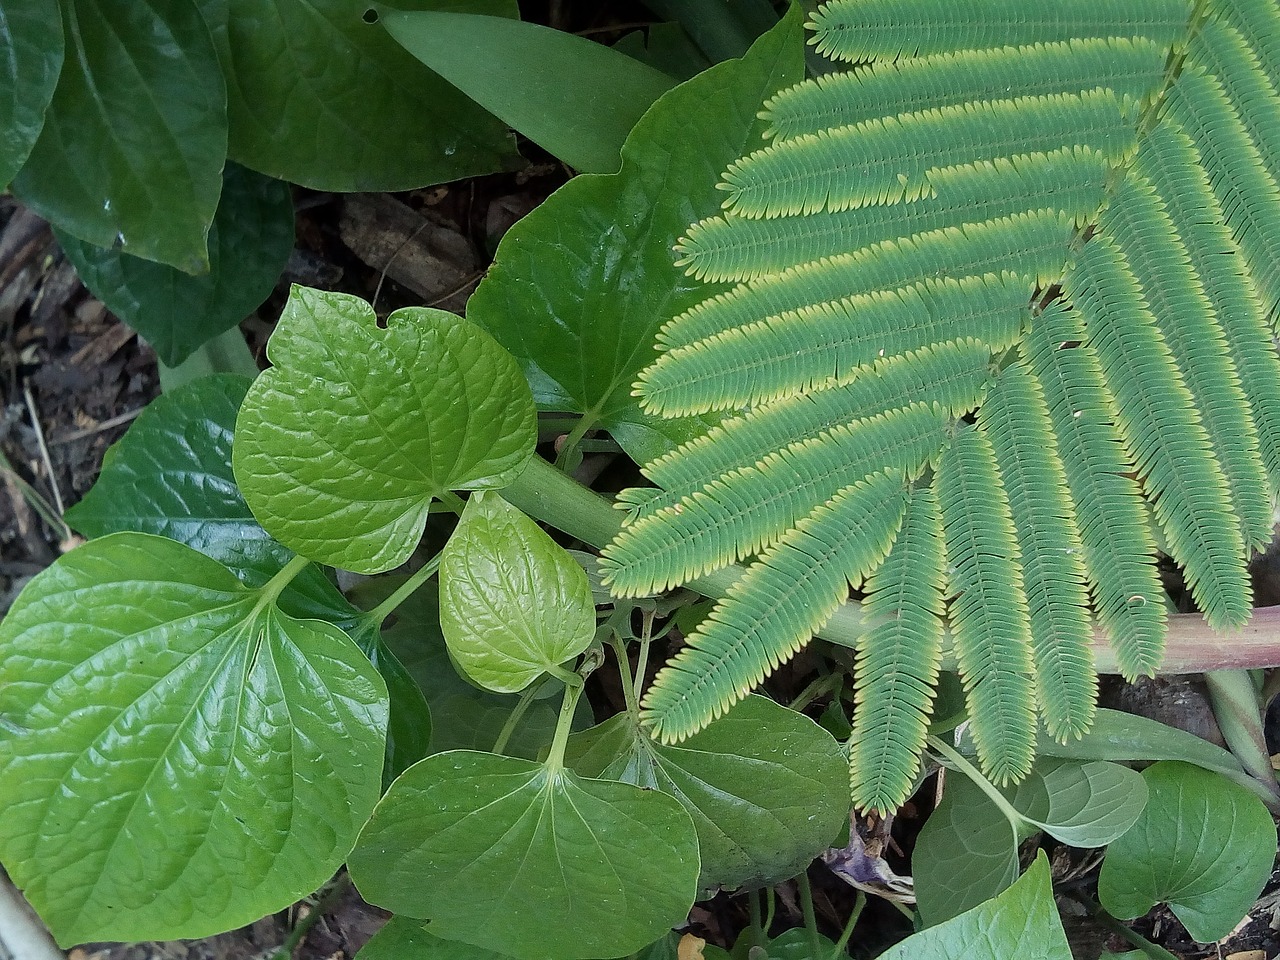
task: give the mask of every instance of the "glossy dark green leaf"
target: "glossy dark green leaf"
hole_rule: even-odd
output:
[[[408,52],[515,129],[575,169],[589,173],[613,173],[619,168],[621,146],[639,117],[676,82],[671,77],[610,48],[587,39],[536,24],[469,13],[416,12],[382,11],[381,24]]]
[[[640,459],[637,441],[646,441],[645,455],[654,453],[653,439],[681,426],[643,415],[630,389],[638,372],[652,361],[655,335],[664,321],[707,296],[707,287],[673,266],[672,246],[694,220],[718,212],[719,194],[714,188],[724,168],[758,140],[762,126],[756,115],[764,99],[803,76],[802,15],[796,7],[780,26],[756,43],[748,57],[716,66],[664,95],[636,125],[623,150],[623,167],[617,175],[575,178],[511,229],[500,244],[495,263],[469,302],[468,316],[489,330],[522,364],[540,407],[586,414]]]
[[[536,415],[528,388],[514,360],[484,331],[455,315],[427,308],[406,308],[391,314],[383,330],[369,304],[357,297],[295,286],[267,348],[274,367],[263,373],[249,390],[237,420],[233,460],[235,478],[255,517],[273,537],[310,559],[358,572],[377,573],[405,562],[421,538],[432,500],[451,490],[501,487],[515,477],[531,457],[536,439]]]
[[[431,753],[432,719],[430,709],[418,684],[402,663],[384,644],[378,624],[367,617],[357,618],[347,629],[348,634],[379,672],[387,687],[389,699],[389,715],[386,740],[386,765],[383,778],[387,785],[412,764]]]
[[[166,265],[137,257],[117,248],[95,247],[58,230],[58,241],[87,288],[152,345],[162,363],[176,367],[205,342],[236,325],[261,304],[271,292],[288,259],[294,243],[294,213],[288,186],[230,163],[225,169],[223,190],[209,235],[209,272],[193,276]]]
[[[44,127],[12,189],[32,209],[68,233],[100,247],[120,246],[130,253],[193,273],[208,269],[206,239],[218,201],[227,146],[225,86],[209,31],[194,0],[64,0],[62,7],[67,53]]]
[[[980,788],[958,771],[948,771],[946,786],[942,799],[921,830],[912,854],[912,873],[919,914],[924,924],[931,927],[954,918],[1000,894],[1018,878],[1018,840],[1013,827]]]
[[[387,712],[387,688],[362,652],[336,626],[287,617],[262,592],[246,588],[227,568],[179,543],[144,534],[119,534],[95,540],[67,554],[27,585],[0,628],[0,851],[7,869],[64,946],[89,940],[161,940],[201,937],[238,926],[286,906],[321,885],[344,860],[379,795]]]
[[[796,927],[786,931],[769,941],[767,949],[769,960],[825,960],[836,957],[834,943],[826,937],[820,935],[816,938],[820,952],[815,954],[813,945],[814,941],[808,930],[802,927]]]
[[[108,450],[98,480],[82,500],[65,513],[69,525],[89,538],[127,531],[157,534],[182,543],[228,566],[247,586],[260,587],[294,555],[270,537],[254,519],[235,484],[231,469],[232,435],[237,412],[251,381],[234,375],[217,375],[197,380],[155,399],[132,424],[125,436]],[[291,615],[348,624],[357,612],[318,569],[306,569],[283,592],[280,606]]]
[[[44,125],[46,111],[52,98],[63,62],[64,48],[61,14],[57,0],[3,0],[0,4],[0,129],[6,132],[0,143],[0,187],[6,187],[25,162]]]
[[[1146,769],[1142,774],[1151,792],[1147,807],[1133,828],[1109,847],[1099,880],[1099,900],[1110,913],[1122,918],[1140,917],[1159,902],[1165,902],[1195,940],[1208,943],[1228,936],[1253,905],[1270,876],[1277,851],[1276,827],[1262,801],[1244,788],[1216,774],[1185,763],[1164,760]]]
[[[443,940],[429,933],[422,921],[400,916],[393,916],[390,921],[369,940],[356,956],[356,960],[510,960],[506,956],[480,947],[454,941]]]
[[[525,960],[561,960],[620,956],[640,950],[684,919],[694,899],[698,869],[697,836],[685,810],[671,797],[626,784],[586,779],[525,760],[469,751],[452,751],[427,758],[400,776],[377,807],[348,862],[354,880],[365,899],[392,911],[431,920],[427,930],[442,938],[466,942]]]
[[[881,960],[1013,960],[1072,960],[1072,955],[1054,901],[1048,860],[1042,851],[1021,879],[997,897],[959,916],[910,937],[879,956]]]
[[[692,817],[697,830],[702,861],[700,884],[703,891],[775,884],[795,875],[828,846],[847,820],[849,810],[848,765],[838,743],[811,720],[762,696],[750,696],[697,734],[674,746],[654,742],[626,713],[570,739],[567,757],[571,766],[582,775],[619,780],[667,793],[679,800]]]
[[[505,125],[407,54],[378,26],[364,21],[366,11],[382,4],[329,0],[197,0],[209,21],[228,82],[231,157],[256,171],[317,189],[347,192],[401,190],[524,166]],[[518,16],[514,0],[464,0],[469,10],[502,16]],[[399,9],[453,9],[460,0],[395,0]],[[475,52],[479,61],[488,59],[480,50]]]
[[[678,80],[687,80],[708,67],[712,64],[698,49],[679,23],[654,23],[644,30],[637,30],[625,35],[612,48],[642,62]]]
[[[1014,808],[1030,821],[1063,842],[1076,847],[1089,848],[1105,846],[1124,834],[1137,820],[1146,804],[1148,792],[1145,781],[1139,773],[1121,765],[1104,761],[1079,762],[1042,757],[1037,763],[1031,774],[1017,786],[1013,799]]]
[[[595,634],[595,608],[586,574],[580,565],[533,521],[492,492],[472,495],[455,530],[443,552],[439,571],[441,628],[454,660],[474,682],[497,693],[520,692],[539,676],[584,651]]]
[[[777,22],[777,16],[769,0],[651,0],[647,5],[661,16],[680,22],[708,59],[713,63],[744,55],[753,41]]]

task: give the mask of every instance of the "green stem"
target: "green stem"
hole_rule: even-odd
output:
[[[437,499],[449,510],[460,516],[465,508],[465,501],[453,491],[444,491],[437,494]]]
[[[823,951],[815,914],[810,881],[806,869],[800,872],[797,879],[801,907],[807,933],[809,938],[811,954],[814,958],[821,958]]]
[[[518,702],[505,722],[495,742],[491,752],[497,754],[503,754],[510,738],[515,729],[533,702],[536,694],[548,678],[544,677],[540,678],[523,691]]]
[[[1122,938],[1154,960],[1180,960],[1176,955],[1151,942],[1119,921],[1104,910],[1098,902],[1084,894],[1072,894],[1073,898],[1082,905],[1105,927]]]
[[[375,623],[380,624],[425,583],[438,570],[443,553],[439,553],[406,579],[404,583],[382,602],[370,610],[364,615]]]
[[[556,470],[564,471],[579,443],[585,435],[597,422],[597,416],[594,411],[589,411],[580,418],[566,438],[557,454],[555,465]],[[573,461],[575,464],[579,461]]]
[[[947,759],[949,765],[961,772],[975,783],[1005,816],[1014,832],[1016,841],[1018,825],[1026,821],[999,791],[971,764],[959,753],[938,737],[930,736],[928,740],[930,747]]]
[[[859,890],[849,918],[836,944],[833,960],[846,955],[848,944],[854,929],[867,902],[865,891]]]
[[[577,681],[576,685],[566,684],[565,691],[554,737],[545,765],[554,774],[560,772],[564,767],[564,756],[576,706],[584,688],[582,680],[575,674],[571,674]]]
[[[1271,796],[1269,805],[1273,807],[1280,802],[1280,790],[1265,741],[1262,723],[1262,709],[1253,679],[1247,669],[1209,671],[1204,674],[1215,719],[1231,751],[1251,775],[1265,787]]]
[[[766,936],[761,905],[761,898],[765,895],[762,889],[757,897],[757,892],[748,892],[748,903],[750,915],[750,926],[756,936],[756,943],[765,942]]]
[[[333,880],[323,892],[308,914],[297,922],[284,942],[272,956],[272,960],[291,960],[292,955],[318,920],[333,907],[345,892],[350,883],[349,877],[344,873]]]
[[[1228,636],[1210,628],[1200,613],[1169,616],[1162,673],[1200,673],[1217,669],[1280,666],[1280,606],[1256,609],[1248,622]],[[622,515],[610,501],[573,480],[537,456],[513,483],[502,491],[502,497],[526,513],[600,550],[621,530]],[[854,648],[860,638],[881,621],[863,617],[861,604],[851,601],[841,605],[817,636],[840,646]],[[722,598],[744,572],[743,566],[734,564],[684,585],[709,598]],[[1093,654],[1099,673],[1120,673],[1115,652],[1099,629],[1094,631]],[[955,656],[948,648],[939,667],[945,670],[956,670]]]
[[[626,642],[614,632],[610,630],[610,638],[609,642],[617,660],[621,683],[627,712],[634,722],[639,723],[639,709],[637,696],[628,658]]]
[[[800,712],[816,699],[826,693],[838,688],[843,681],[843,677],[839,672],[822,675],[806,686],[788,707],[793,711]]]
[[[260,590],[260,596],[259,607],[274,602],[289,583],[299,575],[310,563],[309,559],[300,555],[294,555]]]

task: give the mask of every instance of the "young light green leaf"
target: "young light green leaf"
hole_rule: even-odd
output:
[[[1041,960],[1072,960],[1072,955],[1053,898],[1049,862],[1042,851],[1028,870],[1013,886],[993,899],[963,914],[908,938],[880,956],[880,960],[952,960],[961,956],[967,960],[1009,960],[1013,958]]]
[[[232,434],[237,412],[251,381],[234,375],[218,375],[194,381],[157,398],[139,416],[122,439],[108,450],[98,480],[84,498],[65,513],[68,524],[88,538],[129,531],[154,534],[178,541],[224,564],[250,587],[260,587],[294,555],[270,537],[254,519],[237,487],[231,470]],[[297,576],[281,594],[280,607],[293,616],[348,624],[357,613],[320,571],[312,567]]]
[[[390,315],[385,330],[377,325],[373,308],[357,297],[295,286],[267,350],[274,367],[264,372],[249,390],[237,420],[233,460],[235,478],[255,517],[278,541],[312,559],[361,573],[377,573],[405,562],[421,538],[431,500],[450,490],[501,487],[515,477],[531,457],[536,439],[536,416],[527,384],[513,359],[485,332],[450,313],[426,308],[405,308]]]
[[[1026,818],[1062,842],[1078,847],[1090,848],[1105,846],[1124,834],[1138,818],[1146,804],[1148,792],[1145,781],[1138,772],[1118,764],[1102,761],[1079,762],[1041,758],[1027,779],[1019,784],[1013,798],[1014,807]]]
[[[619,780],[673,795],[690,814],[697,830],[702,860],[701,889],[707,891],[771,885],[794,876],[828,845],[846,823],[849,807],[847,764],[837,741],[810,720],[761,696],[750,696],[699,733],[677,745],[663,745],[652,740],[627,714],[621,714],[586,732],[570,738],[566,761],[581,775]]]
[[[1251,907],[1268,879],[1277,853],[1276,828],[1263,802],[1244,788],[1208,771],[1177,761],[1161,761],[1142,772],[1151,793],[1144,813],[1127,833],[1110,845],[1099,880],[1099,900],[1108,911],[1121,918],[1139,917],[1159,902],[1166,903],[1196,941],[1212,942],[1228,935]]]
[[[661,323],[705,297],[707,288],[675,268],[671,248],[692,220],[719,212],[718,179],[725,166],[758,140],[763,126],[756,116],[762,100],[803,77],[802,15],[797,7],[778,27],[756,43],[746,58],[718,65],[664,95],[637,124],[622,151],[623,167],[617,175],[576,178],[518,223],[503,237],[495,263],[468,304],[468,316],[491,332],[517,357],[544,408],[587,413],[630,451],[644,442],[645,460],[652,459],[659,439],[674,430],[688,434],[690,421],[670,422],[644,414],[630,391],[638,372],[652,360],[652,345]]]
[[[387,32],[412,55],[525,136],[573,168],[585,173],[613,173],[619,168],[619,152],[629,132],[645,111],[676,83],[670,76],[591,40],[532,23],[466,13],[387,10],[379,17]]]
[[[435,936],[469,943],[525,960],[561,960],[620,956],[637,951],[684,919],[695,895],[698,867],[697,838],[689,817],[673,798],[626,784],[588,779],[524,760],[470,751],[453,751],[426,758],[402,775],[379,803],[347,864],[363,897],[392,911],[431,920],[428,928]]]
[[[181,363],[198,347],[224,331],[233,328],[268,297],[286,263],[294,243],[294,213],[288,185],[252,172],[230,163],[224,171],[223,189],[209,234],[209,271],[194,277],[167,265],[136,257],[118,248],[108,249],[81,241],[59,229],[57,239],[87,288],[152,345],[162,363],[172,367]]]
[[[228,82],[231,157],[254,170],[316,189],[342,192],[401,190],[524,166],[506,126],[412,57],[363,16],[375,4],[332,0],[197,0],[210,26]],[[468,10],[501,16],[518,16],[515,0],[465,0]],[[404,0],[395,5],[401,9],[453,9],[459,0]]]
[[[595,635],[595,608],[586,573],[576,561],[523,513],[491,492],[473,495],[442,554],[440,569],[440,625],[452,656],[469,677],[482,686],[499,693],[519,692],[539,676],[585,650]]]
[[[61,558],[27,586],[0,627],[0,805],[0,859],[64,946],[93,939],[136,940],[195,938],[230,929],[286,906],[324,882],[341,865],[378,797],[387,719],[387,689],[365,656],[339,629],[317,621],[292,619],[213,560],[173,541],[144,534],[118,534],[90,542]]]
[[[226,90],[207,25],[193,0],[140,0],[124,4],[90,0],[65,0],[62,7],[67,53],[43,128],[25,165],[12,182],[13,192],[35,211],[73,236],[101,247],[121,246],[133,254],[195,273],[209,268],[206,239],[222,187],[221,173],[227,152]]]
[[[919,914],[924,924],[930,927],[948,921],[989,900],[1008,888],[1019,877],[1018,838],[1013,827],[978,786],[958,771],[950,771],[942,800],[921,829],[912,856],[912,872]]]
[[[6,187],[24,164],[44,125],[46,112],[52,98],[63,63],[64,47],[61,13],[57,0],[7,0],[0,4],[0,75],[5,79],[0,85],[0,127],[6,134],[0,142],[0,187]]]

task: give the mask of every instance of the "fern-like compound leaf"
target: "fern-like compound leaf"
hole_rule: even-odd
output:
[[[817,51],[834,59],[855,63],[874,60],[890,60],[971,48],[1055,42],[1073,38],[1148,37],[1166,46],[1184,32],[1192,6],[1185,0],[1132,0],[1122,4],[1106,0],[1045,0],[1029,8],[1023,0],[836,0],[823,6],[811,19]]]
[[[747,557],[782,537],[818,503],[824,502],[836,492],[888,466],[914,476],[930,462],[945,441],[946,415],[938,407],[920,403],[831,429],[814,438],[792,443],[753,466],[730,473],[689,497],[627,525],[604,552],[602,567],[606,584],[619,596],[642,596],[677,585]]]
[[[1066,481],[1075,507],[1083,559],[1099,625],[1113,643],[1121,671],[1129,678],[1154,674],[1163,653],[1166,618],[1164,594],[1155,566],[1156,550],[1132,462],[1126,454],[1113,421],[1112,401],[1096,356],[1077,317],[1058,300],[1037,317],[1023,345],[1029,366],[1045,396]]]
[[[983,770],[998,784],[1014,782],[1027,775],[1034,758],[1036,718],[1029,614],[1020,566],[1021,557],[1007,496],[999,476],[993,449],[982,431],[973,426],[961,427],[938,467],[935,485],[943,522],[953,642],[970,717],[970,729]]]
[[[1008,157],[1052,151],[1071,144],[1090,145],[1114,162],[1121,162],[1134,150],[1134,124],[1131,110],[1109,90],[1099,89],[1081,93],[979,101],[868,121],[768,146],[730,165],[720,185],[729,195],[724,205],[739,217],[762,218],[840,210],[915,199],[930,193],[928,174],[932,170],[999,156]]]
[[[795,524],[782,539],[765,551],[688,639],[688,644],[661,672],[643,701],[642,718],[657,738],[667,743],[687,738],[726,711],[811,638],[848,597],[848,591],[881,563],[893,542],[905,510],[906,486],[901,472],[885,472],[840,489]]]
[[[780,141],[888,116],[959,105],[990,96],[995,91],[1031,98],[1107,88],[1123,101],[1138,105],[1162,82],[1168,48],[1146,39],[1104,38],[981,49],[964,49],[923,57],[874,63],[861,70],[828,74],[784,90],[766,102],[762,116],[769,123],[764,136]]]
[[[1088,147],[1070,147],[1039,154],[993,158],[929,171],[930,195],[908,203],[858,208],[818,217],[802,216],[757,220],[727,214],[697,222],[677,245],[677,264],[699,279],[736,282],[778,272],[796,264],[809,263],[906,237],[986,221],[994,221],[1027,212],[1029,197],[1037,207],[1063,212],[1077,227],[1094,220],[1105,199],[1104,190],[1111,167],[1105,156]]]
[[[977,423],[991,444],[1008,502],[1022,560],[1022,577],[1029,612],[1039,710],[1049,734],[1061,741],[1081,736],[1091,724],[1096,706],[1096,679],[1090,645],[1091,634],[1082,545],[1071,497],[1052,428],[1048,407],[1039,385],[1020,358],[1005,369],[986,396]]]
[[[1184,565],[1187,582],[1210,623],[1219,628],[1238,626],[1249,617],[1251,594],[1243,559],[1244,545],[1232,506],[1228,485],[1180,372],[1119,246],[1103,233],[1086,245],[1062,285],[1086,324],[1090,345],[1096,352],[1108,384],[1116,398],[1116,421],[1144,484],[1173,555]]]
[[[908,798],[925,744],[941,656],[945,602],[945,571],[942,528],[935,496],[930,486],[913,489],[900,532],[884,563],[865,582],[864,618],[878,624],[858,640],[853,730],[849,745],[852,796],[856,806],[889,814]]]

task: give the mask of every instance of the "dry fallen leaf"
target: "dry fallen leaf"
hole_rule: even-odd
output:
[[[680,939],[677,952],[678,960],[704,960],[703,949],[707,942],[703,939],[686,933]]]

